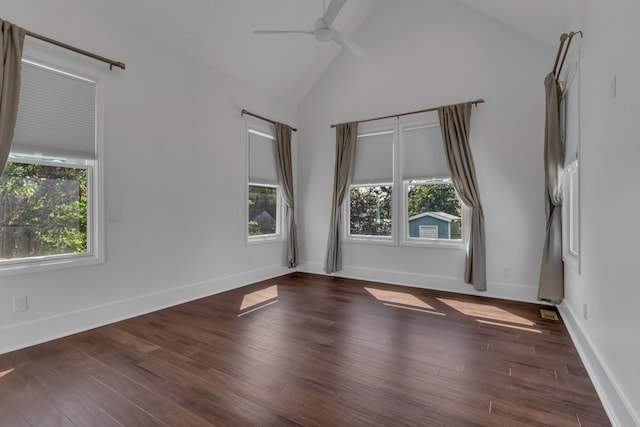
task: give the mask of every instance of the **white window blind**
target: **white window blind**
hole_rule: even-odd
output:
[[[389,183],[393,182],[393,147],[394,131],[359,135],[357,140],[355,157],[354,170],[352,178],[352,184],[357,185],[379,183]]]
[[[16,125],[11,151],[23,154],[92,159],[96,159],[96,82],[57,70],[23,61],[20,100]]]
[[[578,68],[576,63],[574,71],[569,78],[565,90],[565,94],[562,100],[560,114],[561,112],[561,133],[564,145],[564,166],[566,167],[575,161],[578,156],[579,136],[579,83]]]
[[[250,129],[249,132],[249,183],[277,185],[276,159],[276,149],[274,139],[266,134]]]
[[[439,125],[430,125],[428,126],[421,126],[407,127],[402,130],[403,162],[403,167],[402,172],[404,180],[408,180],[430,178],[445,178],[450,176],[443,144],[441,129]]]

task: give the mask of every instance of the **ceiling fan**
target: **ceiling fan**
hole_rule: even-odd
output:
[[[322,42],[333,41],[345,48],[355,55],[362,56],[366,53],[357,43],[342,33],[336,30],[332,27],[332,23],[347,0],[331,0],[322,17],[318,18],[315,22],[312,30],[257,30],[253,32],[256,34],[273,34],[300,33],[313,35],[317,40]]]

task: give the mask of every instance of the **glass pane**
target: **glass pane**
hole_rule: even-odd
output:
[[[63,254],[82,253],[87,252],[87,169],[8,162],[0,181],[0,259],[11,259]]]
[[[352,186],[350,189],[350,235],[378,236],[391,236],[392,227],[391,220],[391,204],[392,186]]]
[[[408,215],[408,238],[439,239],[446,239],[457,240],[462,239],[462,214],[461,203],[452,185],[445,180],[433,183],[412,183],[408,185],[407,197]]]
[[[277,187],[254,185],[249,185],[249,196],[248,205],[249,209],[248,224],[249,236],[277,234]]]

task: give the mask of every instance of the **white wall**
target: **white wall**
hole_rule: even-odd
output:
[[[329,124],[392,114],[481,98],[487,101],[472,110],[471,141],[486,221],[487,273],[489,291],[482,295],[533,301],[536,296],[544,229],[543,167],[544,75],[550,71],[555,55],[555,47],[546,45],[460,4],[443,0],[402,0],[402,8],[394,1],[381,1],[354,37],[369,52],[365,58],[341,54],[299,106],[300,144],[299,202],[305,207],[298,224],[304,231],[301,235],[302,270],[321,272],[326,247],[333,180],[335,133]],[[344,243],[344,268],[338,275],[463,292],[475,293],[471,287],[463,283],[464,251],[395,246]],[[509,267],[509,277],[502,276],[502,265]]]
[[[634,0],[601,1],[588,1],[581,53],[580,127],[581,243],[581,274],[568,264],[565,268],[567,296],[561,309],[593,379],[614,422],[620,426],[640,426],[640,338],[638,330],[640,323],[640,289],[637,272],[640,232],[636,225],[640,204],[638,194],[640,147],[640,132],[637,125],[640,109],[637,102],[640,97],[640,57],[638,53],[640,3]],[[610,219],[615,231],[601,225]],[[583,318],[583,303],[588,307],[587,318]],[[614,97],[613,79],[618,82]]]
[[[0,277],[0,353],[116,320],[288,272],[283,266],[283,243],[246,246],[244,236],[245,220],[235,217],[245,206],[245,120],[240,117],[241,108],[246,108],[295,125],[297,112],[295,107],[147,38],[104,19],[83,1],[1,0],[0,7],[3,18],[30,30],[126,63],[128,69],[108,71],[107,65],[72,56],[105,74],[105,129],[104,133],[105,213],[121,211],[122,221],[105,223],[106,263],[98,266]],[[28,295],[29,307],[26,312],[12,313],[12,297]]]

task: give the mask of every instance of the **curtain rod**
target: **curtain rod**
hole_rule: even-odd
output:
[[[250,112],[244,109],[243,109],[241,113],[241,116],[248,115],[259,119],[275,125],[277,123],[276,122],[272,120],[256,114]],[[297,129],[290,126],[292,130],[292,131],[297,132]]]
[[[427,112],[435,111],[442,107],[460,105],[469,103],[475,105],[486,102],[483,99],[477,99],[477,100],[461,103],[448,105],[437,107],[420,110],[409,112],[385,116],[362,120],[357,121],[357,123],[361,123],[380,120],[390,118],[394,118],[394,117],[398,118],[402,116],[417,114]],[[329,127],[334,128],[338,125],[334,124]]]
[[[560,37],[560,46],[559,46],[553,70],[554,75],[556,78],[559,76],[562,69],[568,53],[572,39],[576,34],[580,34],[581,37],[583,37],[583,34],[581,30],[573,32],[573,31],[568,34],[564,32]],[[556,69],[558,64],[564,44],[567,39],[568,39],[562,60],[559,67],[556,73]]]
[[[115,61],[99,55],[93,53],[67,44],[32,32],[25,29],[26,35],[63,48],[72,51],[92,58],[109,64],[111,71],[114,66],[118,67],[124,70],[125,68],[125,64],[121,62]]]

